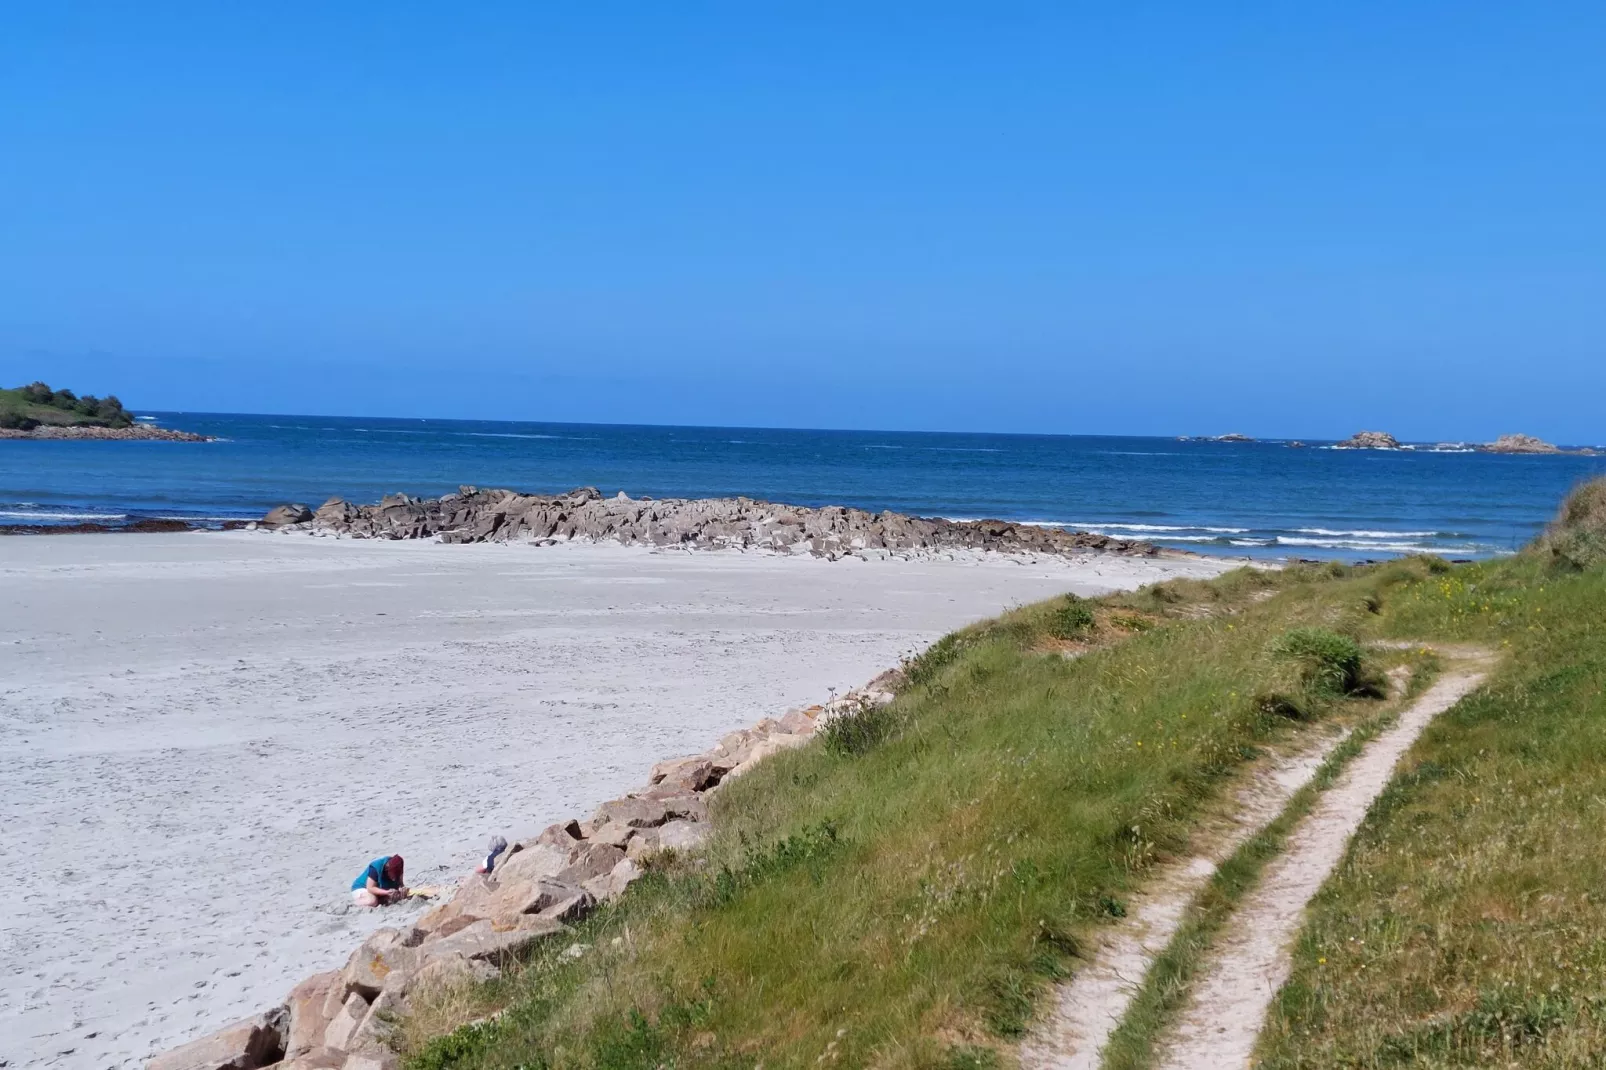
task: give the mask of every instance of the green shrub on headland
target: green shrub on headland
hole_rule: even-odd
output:
[[[100,398],[90,395],[78,396],[71,390],[54,390],[43,382],[36,382],[17,388],[0,390],[0,429],[32,430],[42,425],[67,426],[95,426],[116,429],[130,427],[135,419],[115,396]]]

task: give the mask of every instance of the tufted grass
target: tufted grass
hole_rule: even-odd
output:
[[[834,746],[814,745],[778,756],[722,791],[714,807],[717,835],[699,859],[667,859],[625,896],[499,982],[422,1001],[401,1027],[404,1050],[417,1068],[877,1067],[1007,1067],[1049,984],[1076,968],[1078,947],[1111,919],[1154,864],[1183,849],[1195,821],[1235,771],[1264,747],[1309,729],[1255,701],[1264,687],[1288,685],[1288,656],[1277,652],[1292,628],[1355,634],[1375,617],[1366,600],[1379,585],[1379,571],[1321,567],[1270,574],[1242,569],[1210,584],[1183,583],[1098,602],[1094,631],[1072,658],[1056,652],[1062,600],[1029,606],[944,639],[908,669],[911,682],[879,721]],[[1371,709],[1375,701],[1313,692],[1300,698],[1317,718]],[[1419,580],[1437,573],[1418,562],[1410,567]]]
[[[1480,641],[1507,653],[1491,683],[1434,721],[1364,822],[1339,870],[1319,895],[1295,950],[1295,971],[1274,1005],[1259,1051],[1263,1068],[1341,1067],[1600,1067],[1606,1062],[1606,755],[1606,572],[1537,554],[1465,567],[1388,586],[1379,613],[1378,631],[1384,635]]]

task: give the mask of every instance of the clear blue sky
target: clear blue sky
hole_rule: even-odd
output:
[[[1244,433],[1320,437],[1376,426],[1415,438],[1471,438],[1520,429],[1571,443],[1606,441],[1606,8],[1599,4],[1078,4],[802,3],[481,4],[149,3],[8,4],[0,37],[0,382],[40,377],[146,408],[634,422],[1100,433]]]

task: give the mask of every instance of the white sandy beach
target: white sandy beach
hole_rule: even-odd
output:
[[[691,554],[587,545],[548,547],[363,542],[245,533],[0,538],[0,867],[16,888],[0,932],[0,1066],[119,1067],[277,1001],[301,976],[342,963],[366,930],[407,915],[348,910],[348,883],[370,858],[395,851],[407,856],[410,884],[435,883],[465,871],[492,832],[523,836],[640,784],[654,760],[707,747],[725,731],[864,682],[950,629],[1016,604],[1071,590],[1090,594],[1179,574],[1212,575],[1232,563],[1203,559],[832,561],[729,552]]]

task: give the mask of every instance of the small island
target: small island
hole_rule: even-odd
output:
[[[212,441],[207,436],[139,424],[116,396],[100,398],[90,395],[79,396],[70,390],[54,390],[45,383],[37,381],[14,389],[0,389],[0,439],[67,439],[146,440],[195,442]]]
[[[1366,449],[1397,450],[1402,448],[1400,442],[1393,436],[1386,432],[1372,431],[1359,431],[1346,440],[1335,444],[1333,448],[1338,449]]]
[[[1526,434],[1506,434],[1498,437],[1494,442],[1482,445],[1477,448],[1485,452],[1511,454],[1556,454],[1567,452],[1555,445]]]

